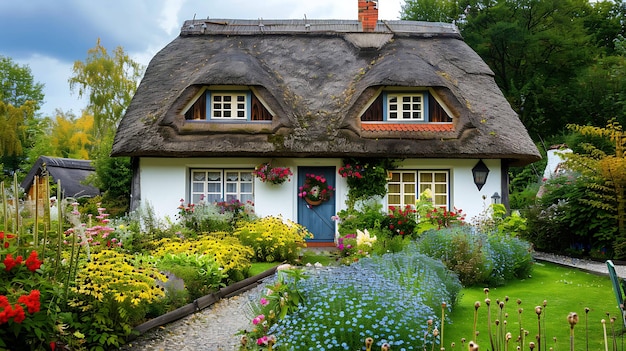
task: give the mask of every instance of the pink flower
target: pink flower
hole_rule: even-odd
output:
[[[268,343],[268,339],[269,340],[267,335],[262,337],[258,339],[257,340],[257,345],[266,345]]]
[[[270,303],[269,302],[269,301],[264,297],[260,299],[260,304],[264,306],[265,306]]]
[[[259,315],[253,319],[252,323],[255,325],[256,325],[262,322],[265,318],[265,316],[261,314],[262,315]]]

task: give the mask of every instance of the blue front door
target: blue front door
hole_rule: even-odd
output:
[[[311,242],[334,242],[335,233],[335,225],[332,218],[335,214],[335,208],[336,194],[333,194],[330,200],[317,205],[310,205],[303,199],[298,197],[298,223],[306,227],[315,236],[307,241]],[[335,187],[335,167],[298,167],[298,188],[304,184],[306,174],[322,175],[326,178],[329,185]]]

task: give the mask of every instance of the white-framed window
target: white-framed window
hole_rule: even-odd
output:
[[[249,103],[249,92],[212,92],[207,93],[207,103],[209,114],[211,120],[248,120],[248,112],[250,108]]]
[[[209,203],[220,201],[228,201],[237,199],[244,203],[250,201],[254,201],[254,179],[252,173],[252,169],[247,170],[227,169],[193,169],[189,172],[191,177],[190,184],[190,198],[192,202],[196,204],[202,201]]]
[[[392,121],[396,122],[401,121],[427,121],[426,115],[428,110],[426,94],[421,92],[419,93],[397,93],[387,92],[385,95],[385,116],[387,121]]]
[[[434,206],[449,208],[450,193],[449,178],[449,170],[395,170],[391,172],[391,178],[388,182],[388,189],[387,200],[388,206],[403,207],[407,205],[414,205],[420,194],[429,189],[432,194],[432,202]]]

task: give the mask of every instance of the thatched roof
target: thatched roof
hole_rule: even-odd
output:
[[[301,157],[332,157],[355,156],[410,158],[486,158],[509,159],[515,164],[526,164],[540,159],[540,155],[524,127],[494,81],[493,73],[478,55],[463,41],[455,26],[449,24],[405,21],[380,21],[374,32],[362,32],[358,21],[324,20],[196,20],[185,22],[180,35],[164,48],[153,58],[137,91],[119,126],[113,147],[112,156],[199,157],[226,156]],[[453,118],[453,127],[402,131],[383,128],[363,128],[359,117],[382,89],[387,87],[428,88],[443,102]],[[183,110],[202,87],[209,85],[234,85],[250,87],[274,116],[271,123],[253,125],[247,124],[190,123],[184,119]]]
[[[94,186],[83,184],[84,180],[95,172],[95,168],[92,165],[90,160],[81,160],[75,159],[40,156],[35,163],[21,184],[22,188],[28,191],[33,184],[35,175],[41,177],[48,173],[52,181],[55,183],[60,179],[62,192],[65,197],[92,197],[100,194],[100,190]]]

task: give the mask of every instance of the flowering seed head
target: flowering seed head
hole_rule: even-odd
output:
[[[517,304],[520,305],[521,305],[522,302],[521,299],[517,299]]]
[[[531,350],[535,348],[535,344],[534,342],[530,342],[529,345],[529,347]]]
[[[487,306],[490,306],[491,301],[488,297],[486,300],[485,298],[485,302]]]
[[[576,324],[578,323],[579,319],[577,313],[573,312],[570,312],[567,318],[571,328],[573,329]]]
[[[484,288],[484,293],[487,294],[489,293],[489,288]]]
[[[539,316],[540,316],[542,311],[542,307],[540,306],[536,306],[535,309],[535,313]]]
[[[436,338],[439,334],[439,332],[437,328],[436,327],[433,331],[434,338],[435,336]]]
[[[468,350],[471,351],[478,351],[478,349],[479,349],[477,344],[472,341],[470,341],[468,345]]]
[[[371,347],[371,346],[373,343],[373,338],[369,337],[365,340],[366,347]]]
[[[479,301],[476,301],[474,305],[475,310],[479,310],[478,309],[480,306],[481,305]]]

